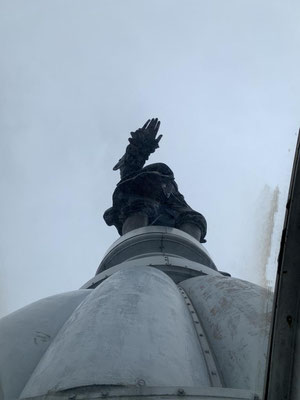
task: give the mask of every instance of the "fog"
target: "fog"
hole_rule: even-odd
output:
[[[36,300],[57,293],[77,289],[93,276],[106,250],[119,237],[115,228],[106,226],[101,214],[111,205],[111,196],[120,176],[112,168],[124,152],[130,131],[142,126],[148,118],[157,117],[161,120],[162,139],[159,148],[149,161],[166,163],[172,168],[180,190],[189,204],[206,217],[208,223],[207,248],[218,268],[240,278],[265,286],[273,287],[287,194],[298,129],[300,125],[300,27],[299,22],[300,6],[298,1],[218,0],[102,0],[28,1],[2,0],[0,4],[0,49],[2,60],[0,67],[1,97],[0,138],[1,142],[0,255],[0,315],[4,315]]]

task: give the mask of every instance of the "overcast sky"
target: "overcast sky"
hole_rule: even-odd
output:
[[[112,168],[124,152],[129,132],[138,128],[149,118],[157,117],[162,121],[160,149],[151,157],[151,162],[166,162],[173,170],[180,190],[193,208],[204,214],[208,222],[207,248],[219,269],[261,285],[272,285],[298,128],[300,124],[300,4],[298,0],[94,0],[0,1],[1,158],[0,239],[0,315],[4,315],[42,297],[78,288],[93,276],[106,250],[119,237],[114,227],[106,227],[101,215],[111,204],[111,195],[120,177]]]

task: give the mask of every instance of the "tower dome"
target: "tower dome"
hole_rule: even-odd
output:
[[[140,130],[132,133],[132,140],[116,167],[121,169],[121,179],[113,198],[113,206],[103,216],[109,225],[114,225],[122,235],[108,250],[93,277],[79,289],[40,300],[5,317],[0,322],[0,364],[1,400],[30,400],[122,398],[142,399],[155,398],[159,400],[181,397],[204,399],[253,399],[262,393],[272,301],[270,292],[254,284],[231,277],[228,273],[219,271],[204,246],[207,225],[204,216],[191,209],[179,192],[173,174],[161,166],[144,170],[143,163],[159,144],[156,138],[160,123],[156,119],[147,122]],[[135,159],[132,154],[140,154]]]

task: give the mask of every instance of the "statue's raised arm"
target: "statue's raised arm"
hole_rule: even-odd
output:
[[[115,166],[112,170],[120,170],[121,179],[141,169],[149,158],[150,154],[154,152],[159,146],[159,142],[163,135],[156,137],[159,130],[160,125],[160,121],[156,118],[147,121],[142,128],[137,129],[135,132],[131,132],[131,137],[128,139],[129,143],[123,156]]]

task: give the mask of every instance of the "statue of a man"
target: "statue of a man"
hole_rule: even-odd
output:
[[[157,136],[160,125],[159,119],[151,119],[146,122],[143,127],[131,133],[131,137],[125,153],[113,169],[120,170],[121,179],[113,194],[113,206],[104,212],[104,220],[109,226],[115,225],[120,235],[144,226],[155,225],[174,227],[188,233],[201,242],[206,242],[205,238],[207,226],[204,216],[192,209],[186,202],[183,196],[179,191],[172,171],[166,164],[160,163],[153,164],[143,167],[150,154],[158,148],[162,135]]]

